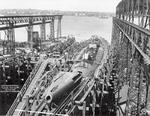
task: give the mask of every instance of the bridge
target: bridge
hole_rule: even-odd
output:
[[[53,40],[56,38],[60,38],[61,36],[61,23],[62,15],[35,15],[31,16],[0,16],[0,31],[5,31],[6,39],[4,42],[3,46],[6,50],[5,52],[9,54],[14,54],[15,50],[15,28],[18,28],[27,27],[26,30],[27,30],[28,38],[29,47],[32,48],[33,46],[33,30],[34,32],[33,27],[35,25],[40,25],[40,42],[44,42],[46,39],[46,28],[45,26],[48,22],[50,25],[50,39]],[[57,37],[55,37],[55,28],[57,28]],[[56,20],[58,20],[57,27],[54,26]]]

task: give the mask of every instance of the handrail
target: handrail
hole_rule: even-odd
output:
[[[149,31],[146,30],[137,26],[137,25],[129,23],[130,22],[123,21],[114,17],[113,21],[114,19],[115,22],[114,23],[117,27],[126,37],[131,43],[139,52],[144,59],[145,61],[145,63],[150,64],[150,60],[149,55],[142,50],[133,40],[131,37],[131,35],[127,34],[128,33],[124,31],[126,30],[121,28],[123,26],[121,24],[123,23],[128,25],[132,27],[133,29],[141,32],[147,35],[148,36],[150,36],[150,35]]]

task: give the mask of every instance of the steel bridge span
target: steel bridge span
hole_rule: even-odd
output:
[[[40,42],[45,42],[46,38],[46,26],[45,28],[46,23],[49,23],[50,25],[50,39],[53,40],[56,38],[60,38],[61,36],[61,23],[62,15],[34,15],[32,16],[0,16],[0,31],[5,31],[6,39],[3,44],[4,49],[7,49],[4,52],[4,54],[14,54],[15,50],[15,28],[19,28],[26,27],[28,40],[29,47],[32,48],[33,46],[33,26],[36,25],[40,25]],[[57,30],[57,37],[55,37],[55,27]],[[57,26],[56,28],[54,24],[57,19]]]

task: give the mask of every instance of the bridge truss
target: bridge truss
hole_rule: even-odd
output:
[[[120,97],[119,93],[123,86],[126,85],[128,86],[127,98],[125,102],[126,106],[125,110],[121,113],[125,116],[139,116],[147,114],[150,110],[150,39],[149,41],[150,35],[150,31],[149,33],[150,25],[150,14],[150,0],[122,0],[118,5],[116,9],[116,17],[113,18],[113,29],[112,33],[111,50],[109,63],[111,64],[110,69],[111,70],[115,70],[116,72],[116,89],[118,92],[118,98]]]
[[[6,39],[3,44],[4,50],[6,49],[6,53],[10,54],[14,54],[15,50],[15,28],[27,27],[28,40],[29,46],[31,49],[33,46],[33,26],[36,25],[40,25],[40,41],[43,42],[46,40],[46,29],[45,24],[48,23],[50,24],[50,39],[52,39],[52,41],[55,37],[55,31],[54,27],[55,23],[54,24],[55,20],[58,20],[57,31],[57,37],[55,38],[60,38],[61,36],[61,23],[62,15],[34,15],[30,16],[0,16],[0,31],[5,31]],[[5,55],[5,50],[4,53]]]

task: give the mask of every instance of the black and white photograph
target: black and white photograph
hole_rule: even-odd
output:
[[[1,0],[0,3],[0,116],[150,116],[150,0]]]

